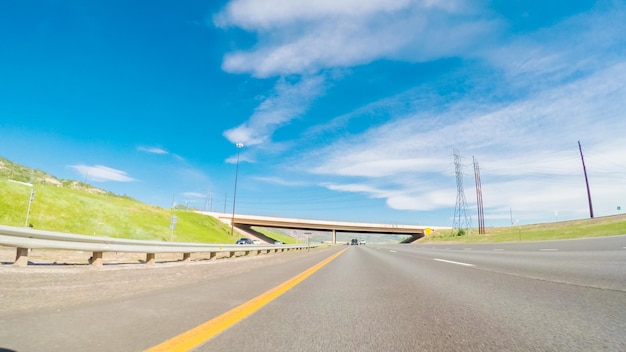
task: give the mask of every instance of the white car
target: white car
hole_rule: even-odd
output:
[[[253,244],[256,245],[260,245],[261,243],[261,241],[259,240],[253,240]]]

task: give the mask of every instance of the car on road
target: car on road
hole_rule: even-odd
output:
[[[359,245],[359,243],[358,239],[354,238],[351,240],[351,245]]]
[[[236,243],[236,244],[241,245],[250,245],[254,244],[253,240],[252,240],[248,238],[240,238]]]
[[[361,245],[366,245],[366,240],[365,239],[361,239],[359,243]]]

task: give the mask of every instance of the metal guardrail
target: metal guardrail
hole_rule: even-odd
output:
[[[155,260],[155,253],[183,253],[183,260],[190,260],[191,253],[209,252],[211,260],[219,252],[228,252],[230,257],[234,257],[236,252],[244,252],[248,254],[255,252],[259,254],[264,251],[275,252],[290,250],[299,250],[309,248],[309,245],[246,245],[224,244],[212,244],[150,241],[124,239],[63,233],[25,228],[0,225],[0,245],[17,248],[15,266],[28,266],[28,249],[49,249],[72,250],[93,252],[90,264],[97,266],[102,265],[102,257],[104,252],[147,253],[146,263],[153,264]]]

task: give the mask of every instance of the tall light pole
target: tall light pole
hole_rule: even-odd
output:
[[[241,143],[236,143],[237,151],[236,171],[235,178],[233,197],[233,203],[232,212],[231,223],[230,236],[233,236],[234,218],[235,213],[236,197],[237,188],[238,172],[239,158],[240,154],[240,150],[244,145]]]
[[[35,193],[34,186],[31,190],[29,198],[28,206],[26,216],[25,227],[28,227],[28,223],[30,211],[31,205],[34,199]]]

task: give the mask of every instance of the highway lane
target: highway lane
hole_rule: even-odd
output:
[[[197,351],[474,351],[588,351],[593,350],[626,351],[626,293],[624,275],[626,255],[624,236],[611,239],[576,244],[557,242],[544,249],[541,244],[493,245],[432,245],[352,246],[288,255],[276,263],[261,257],[256,265],[231,275],[224,275],[177,287],[169,287],[123,298],[101,297],[91,303],[55,307],[0,316],[0,347],[17,351],[57,351],[80,350],[107,351],[140,351],[160,343],[219,315],[283,282],[344,248],[348,250],[305,280],[255,313],[198,347]],[[169,269],[143,269],[147,275],[185,275],[188,266]],[[227,265],[240,265],[247,261],[235,261]]]
[[[509,256],[498,251],[482,250],[453,250],[425,248],[418,246],[367,246],[353,247],[314,275],[258,312],[204,344],[198,351],[224,351],[233,346],[238,350],[271,351],[466,351],[622,351],[626,350],[626,294],[622,283],[612,284],[606,282],[623,278],[625,251],[604,250],[608,264],[616,273],[596,282],[584,277],[574,284],[554,279],[561,268],[570,278],[572,259],[560,260],[557,251],[530,251],[526,257],[508,261],[502,270],[497,263]],[[603,285],[614,287],[609,289],[594,287]],[[530,266],[527,261],[544,263]],[[559,264],[547,265],[555,259]]]
[[[292,252],[237,259],[220,260],[206,263],[176,264],[161,264],[150,267],[144,265],[107,267],[95,269],[88,266],[51,269],[45,267],[14,268],[15,274],[5,270],[0,272],[0,285],[11,285],[10,281],[19,280],[20,275],[28,276],[41,275],[45,278],[39,285],[23,291],[26,296],[31,291],[47,291],[47,296],[39,295],[42,300],[50,301],[46,307],[39,303],[35,309],[13,311],[5,306],[0,315],[0,350],[25,352],[32,351],[108,351],[115,352],[144,350],[192,328],[249,300],[307,269],[344,248],[340,247],[299,252]],[[162,283],[162,287],[134,294],[116,292],[139,290],[133,279],[142,283],[155,282],[154,287]],[[84,294],[84,284],[93,285],[90,301],[74,299],[73,294]],[[76,292],[58,287],[58,281],[70,287],[77,287]],[[100,289],[105,285],[120,286],[114,289]],[[183,284],[178,286],[173,278],[180,277]],[[197,276],[193,281],[185,281],[186,276]],[[47,288],[47,283],[56,283],[53,289]],[[1,296],[3,305],[11,304]],[[66,275],[64,269],[75,274]],[[31,300],[24,296],[24,301]]]
[[[416,250],[420,251],[421,255],[436,258],[471,264],[476,266],[481,270],[489,270],[497,272],[562,283],[626,291],[626,236],[614,236],[589,239],[582,239],[555,241],[489,244],[456,244],[422,245],[399,248],[405,253],[411,253]]]

